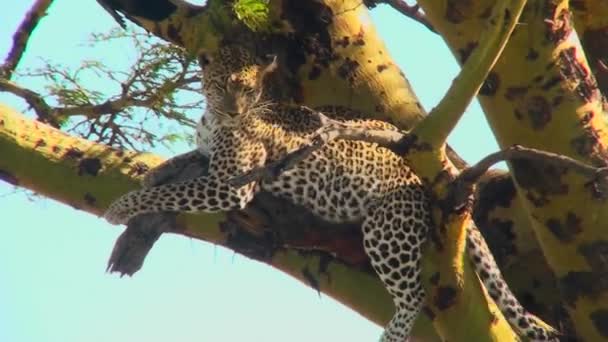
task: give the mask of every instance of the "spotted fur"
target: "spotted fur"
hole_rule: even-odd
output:
[[[111,223],[125,223],[131,218],[142,213],[167,211],[184,212],[217,212],[244,208],[259,190],[264,190],[309,208],[316,215],[330,222],[362,222],[365,252],[369,255],[373,267],[393,298],[397,311],[385,330],[382,340],[400,342],[406,340],[425,297],[420,278],[421,248],[432,225],[429,202],[422,182],[411,170],[404,159],[376,144],[359,141],[339,140],[329,143],[274,180],[250,183],[240,188],[229,187],[227,180],[278,159],[308,143],[321,124],[316,116],[297,106],[264,102],[259,89],[265,68],[240,62],[233,65],[212,63],[206,70],[203,87],[208,99],[207,119],[212,118],[205,126],[211,131],[210,140],[198,139],[210,156],[209,175],[180,183],[168,184],[128,193],[112,204],[105,216]],[[475,269],[491,295],[516,331],[534,341],[556,340],[553,331],[538,324],[536,318],[525,311],[509,290],[485,242],[475,227],[470,227],[468,238],[468,251]],[[398,129],[386,123],[372,120],[345,120],[350,124],[372,129]],[[321,110],[334,118],[356,116],[355,112],[328,107]],[[236,75],[228,72],[237,69]]]

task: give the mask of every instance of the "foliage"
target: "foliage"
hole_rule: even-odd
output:
[[[269,29],[269,4],[268,0],[236,0],[232,6],[237,18],[243,22],[250,29],[255,32],[266,31]]]
[[[127,148],[141,151],[150,149],[160,143],[168,147],[182,141],[192,144],[192,130],[205,105],[200,90],[200,67],[181,48],[150,35],[138,28],[125,31],[118,28],[106,33],[95,33],[89,38],[88,44],[102,46],[107,41],[128,40],[135,51],[134,63],[121,69],[108,65],[100,60],[83,60],[78,68],[70,68],[49,60],[43,60],[40,67],[34,69],[16,70],[17,80],[27,81],[42,77],[47,84],[39,96],[52,105],[52,114],[63,130],[93,141],[119,148]]]

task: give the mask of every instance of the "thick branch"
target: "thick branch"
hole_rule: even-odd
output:
[[[267,264],[338,300],[378,324],[385,324],[392,315],[393,307],[390,298],[375,274],[367,264],[367,259],[352,252],[363,250],[358,226],[337,226],[322,222],[302,208],[290,205],[267,194],[260,194],[246,210],[223,214],[179,215],[175,218],[172,232],[221,245]],[[31,190],[48,197],[100,216],[114,199],[138,186],[138,181],[145,172],[161,163],[161,159],[153,155],[119,151],[106,146],[68,135],[60,131],[27,118],[0,104],[0,175],[14,184]],[[423,316],[417,329],[422,335],[433,336],[432,327]],[[312,246],[321,246],[328,252],[310,252]],[[204,164],[198,162],[199,171],[205,173]],[[64,186],[67,178],[71,186]],[[331,255],[340,255],[339,259]]]

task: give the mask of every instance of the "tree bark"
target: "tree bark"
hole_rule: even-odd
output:
[[[517,144],[566,155],[595,166],[605,166],[608,162],[606,150],[608,136],[601,94],[585,57],[583,47],[570,37],[573,31],[568,1],[530,1],[518,27],[499,61],[480,92],[479,100],[501,148]],[[534,234],[550,267],[557,278],[563,300],[578,336],[585,340],[594,341],[608,338],[608,305],[607,266],[605,261],[607,232],[604,228],[608,218],[605,192],[593,182],[571,171],[528,162],[513,162],[508,164],[513,174],[519,199],[531,222]],[[488,1],[418,1],[432,22],[462,63],[476,45],[484,15],[494,2]]]

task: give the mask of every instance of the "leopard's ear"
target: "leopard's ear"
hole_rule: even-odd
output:
[[[278,68],[278,58],[276,54],[270,54],[266,56],[271,61],[266,67],[263,72],[265,74],[273,72]]]
[[[263,87],[264,83],[266,77],[275,71],[278,67],[278,60],[277,55],[267,55],[267,56],[270,61],[263,69],[259,74],[258,77],[256,86],[261,87]]]

